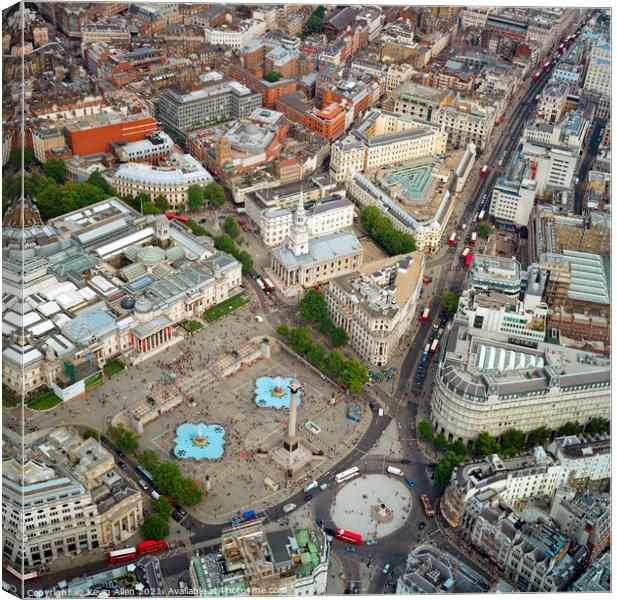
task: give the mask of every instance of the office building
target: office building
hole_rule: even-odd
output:
[[[415,314],[424,272],[425,258],[421,252],[415,252],[410,254],[384,259],[363,265],[359,271],[332,279],[326,289],[325,296],[329,314],[334,326],[343,328],[348,335],[350,344],[361,358],[376,366],[386,366],[398,350],[400,341],[410,325]]]
[[[604,42],[593,45],[589,58],[587,72],[583,88],[588,91],[593,92],[606,97],[611,95],[611,45]]]

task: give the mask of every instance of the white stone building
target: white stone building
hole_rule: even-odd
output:
[[[325,295],[328,310],[333,324],[344,329],[348,335],[350,344],[362,359],[376,366],[386,366],[398,350],[400,341],[411,323],[415,314],[424,271],[425,257],[420,251],[409,254],[385,259],[363,265],[362,270],[332,280],[326,289]]]
[[[588,69],[583,88],[588,91],[597,93],[603,96],[611,96],[611,48],[610,44],[604,43],[599,44],[594,45],[589,56]]]
[[[145,163],[131,162],[120,165],[112,179],[112,184],[121,196],[129,195],[136,196],[141,193],[145,193],[153,200],[159,195],[164,195],[173,211],[187,205],[189,188],[194,185],[205,187],[213,180],[211,175],[191,154],[171,154],[167,165],[153,166]]]

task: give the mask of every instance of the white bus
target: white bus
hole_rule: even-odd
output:
[[[340,473],[335,476],[335,480],[337,483],[341,483],[345,481],[349,480],[359,475],[359,467],[353,467]]]
[[[256,280],[258,285],[261,289],[261,290],[265,292],[266,290],[264,283],[261,278],[257,278]]]

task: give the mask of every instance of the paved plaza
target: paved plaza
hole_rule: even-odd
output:
[[[262,337],[273,333],[268,322],[258,323],[255,318],[260,306],[254,301],[140,365],[128,368],[107,380],[104,385],[93,389],[87,398],[63,404],[45,413],[28,413],[35,428],[69,424],[93,427],[104,432],[112,421],[130,424],[131,408],[143,402],[149,396],[167,388],[177,394],[181,391],[187,400],[144,427],[139,449],[149,448],[155,450],[162,460],[175,460],[186,473],[210,490],[200,505],[194,509],[199,519],[208,522],[223,522],[240,510],[249,508],[262,509],[282,501],[305,484],[309,478],[318,478],[350,451],[370,424],[370,411],[366,407],[361,424],[346,418],[347,400],[341,391],[300,359],[274,343],[275,350],[270,358],[260,360],[227,379],[222,378],[215,363],[226,355],[233,356],[250,341],[258,346]],[[296,376],[304,386],[302,401],[298,408],[298,432],[326,457],[299,481],[287,482],[284,472],[269,457],[267,452],[279,446],[286,431],[288,410],[256,407],[254,396],[256,378],[263,376]],[[225,429],[225,454],[216,460],[177,459],[173,454],[177,426],[186,423],[221,424]],[[279,486],[278,492],[265,486],[266,476]],[[304,427],[308,420],[321,430],[317,434]]]
[[[402,479],[393,475],[370,474],[355,479],[344,485],[337,494],[331,510],[331,516],[337,527],[357,532],[366,539],[378,539],[389,535],[404,525],[412,507],[412,495]],[[386,512],[384,516],[375,510],[381,505],[385,506]]]

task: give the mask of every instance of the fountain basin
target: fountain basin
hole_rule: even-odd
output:
[[[263,376],[256,380],[255,397],[255,402],[258,407],[266,408],[289,409],[290,405],[290,398],[291,394],[289,388],[292,378]],[[301,389],[297,394],[297,405],[301,404]]]
[[[218,424],[207,425],[203,423],[194,424],[190,423],[186,423],[179,426],[176,431],[174,454],[177,458],[203,460],[215,460],[224,455],[225,433],[225,428]]]

